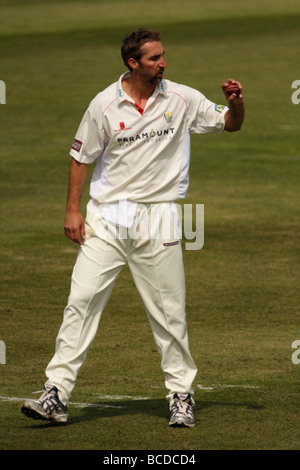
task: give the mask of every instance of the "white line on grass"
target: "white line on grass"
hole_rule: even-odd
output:
[[[291,125],[280,125],[279,124],[278,129],[283,130],[298,130],[299,128],[299,126]]]
[[[209,391],[214,390],[217,388],[215,387],[207,387],[200,385],[202,384],[197,384],[197,388],[201,389],[199,390],[204,390]]]
[[[109,408],[125,408],[124,406],[103,404],[95,403],[97,404],[89,403],[83,403],[71,402],[68,404],[79,408],[84,408],[88,407],[93,408],[93,407],[98,408],[96,407]]]
[[[146,400],[150,400],[150,397],[133,396],[129,396],[125,395],[126,396],[120,395],[105,395],[101,394],[96,396],[101,399],[116,400],[122,400],[127,399],[135,401]]]
[[[240,385],[222,384],[211,384],[213,385],[209,387],[205,387],[200,384],[197,384],[197,388],[198,388],[201,390],[205,390],[209,391],[214,390],[221,388],[233,388],[252,389],[257,389],[260,387],[254,386]]]
[[[114,408],[124,408],[124,406],[114,405],[96,403],[83,403],[75,402],[71,402],[68,404],[79,408],[92,407]],[[27,400],[29,398],[11,397],[0,396],[0,400],[5,401],[17,402],[21,401],[23,402]]]

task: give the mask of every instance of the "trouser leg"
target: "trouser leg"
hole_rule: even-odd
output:
[[[125,263],[125,256],[117,240],[108,237],[105,241],[94,236],[87,240],[81,248],[76,261],[72,275],[71,288],[67,306],[64,311],[63,321],[56,340],[55,354],[46,369],[47,382],[57,387],[62,401],[66,404],[75,385],[78,372],[84,362],[89,349],[97,331],[100,318],[109,298],[117,276]]]
[[[175,244],[178,240],[171,236],[167,239],[162,237],[154,238],[150,236],[148,240],[141,241],[135,244],[128,257],[128,263],[136,285],[144,303],[154,337],[162,358],[161,366],[165,376],[165,385],[170,394],[176,392],[186,392],[193,393],[192,384],[195,378],[197,369],[190,353],[187,330],[185,304],[185,279],[181,243]],[[161,216],[163,218],[168,210],[168,206],[164,206]]]

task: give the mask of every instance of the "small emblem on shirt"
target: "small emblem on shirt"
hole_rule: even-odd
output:
[[[172,113],[169,111],[168,111],[164,113],[164,117],[167,123],[170,123],[172,120]]]
[[[126,127],[125,123],[124,122],[120,122],[119,125],[119,129],[114,130],[114,132],[118,132],[126,130],[129,130],[133,128],[131,127]]]
[[[220,113],[224,110],[225,106],[217,104],[215,104],[215,110]]]
[[[78,152],[80,151],[82,144],[82,142],[80,140],[74,139],[72,146],[72,149]]]

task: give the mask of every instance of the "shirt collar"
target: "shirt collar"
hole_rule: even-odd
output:
[[[128,71],[121,75],[117,83],[117,96],[118,104],[119,104],[124,101],[127,100],[127,96],[122,87],[122,81],[126,78],[130,76],[130,71]],[[156,87],[152,96],[157,96],[158,94],[162,94],[163,96],[167,98],[166,85],[165,81],[163,79],[161,82],[157,83]]]

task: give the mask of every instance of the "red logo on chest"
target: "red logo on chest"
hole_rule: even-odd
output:
[[[129,130],[133,128],[131,127],[126,127],[125,123],[124,122],[120,122],[119,125],[119,129],[114,130],[114,132],[118,132],[126,130]]]

